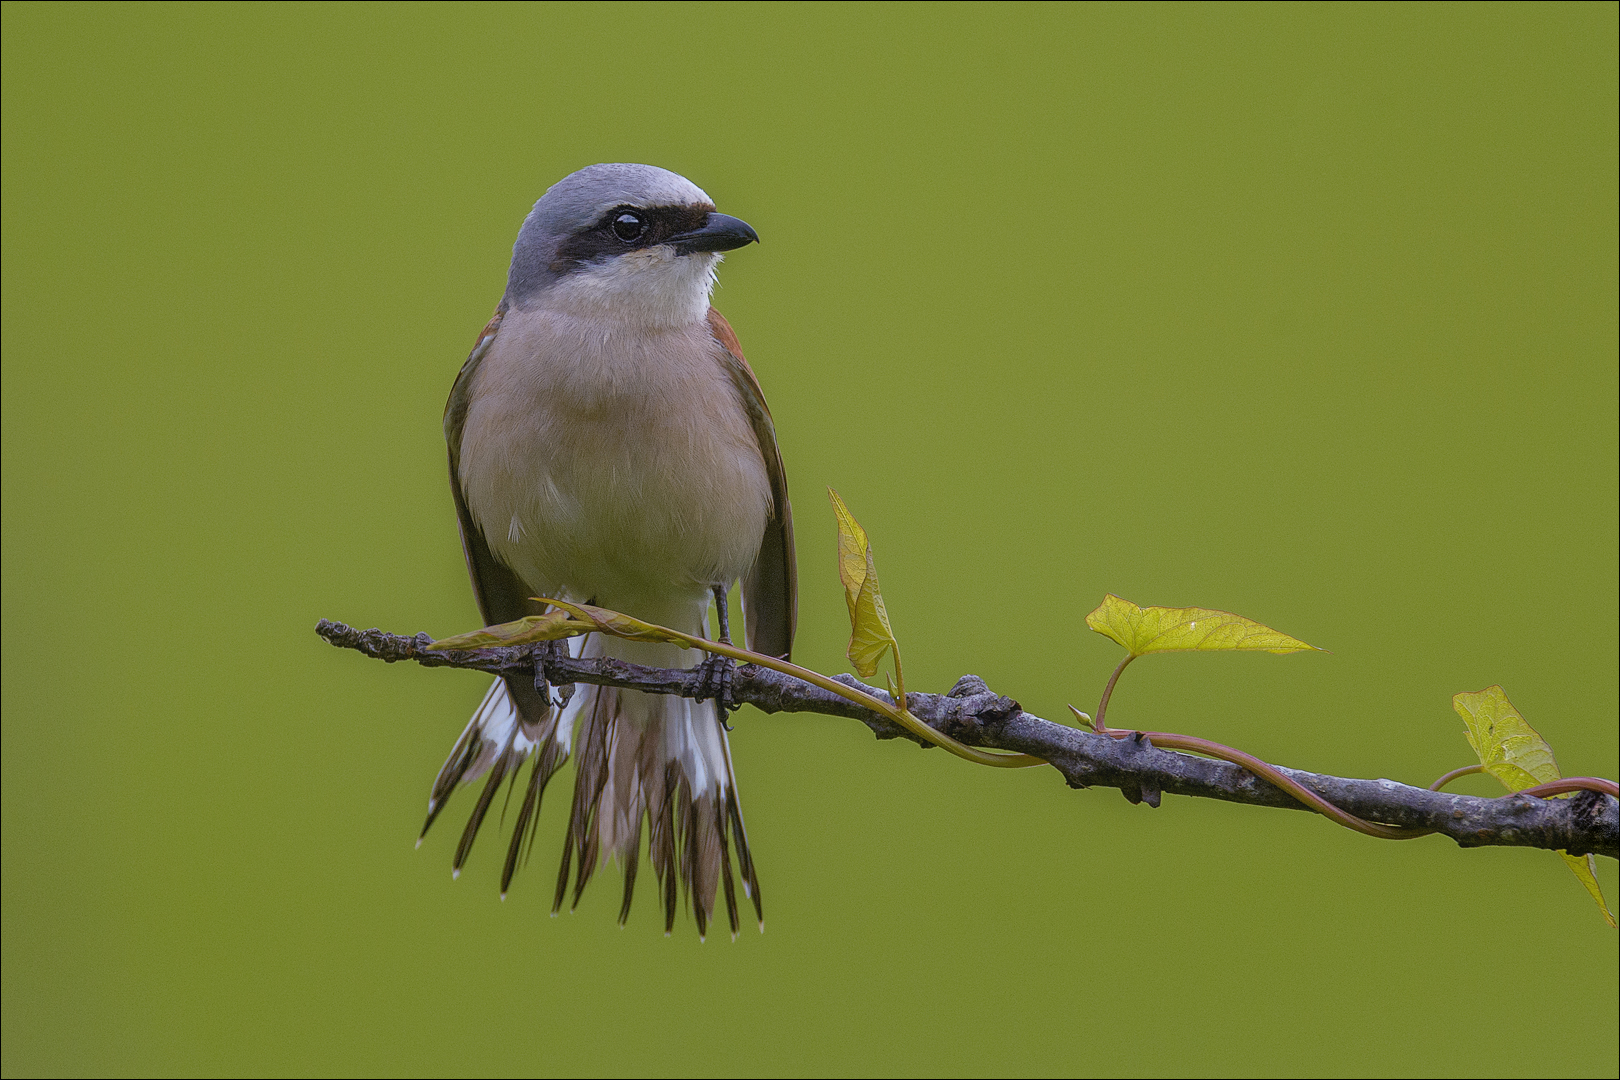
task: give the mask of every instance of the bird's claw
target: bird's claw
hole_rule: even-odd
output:
[[[566,706],[573,694],[575,688],[573,683],[550,684],[546,672],[548,663],[553,664],[569,656],[565,642],[558,639],[539,643],[534,648],[532,654],[534,669],[534,689],[549,701],[551,688],[556,690],[558,707]]]
[[[699,666],[698,701],[713,699],[716,703],[721,724],[728,731],[732,730],[726,720],[729,714],[739,708],[734,697],[734,681],[735,663],[728,657],[711,655]]]

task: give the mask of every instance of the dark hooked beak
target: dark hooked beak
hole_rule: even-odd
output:
[[[702,228],[670,237],[665,243],[672,245],[680,256],[700,252],[720,252],[735,249],[760,240],[753,228],[740,219],[719,213],[709,213]]]

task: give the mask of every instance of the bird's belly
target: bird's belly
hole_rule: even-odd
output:
[[[537,407],[518,419],[469,416],[461,463],[464,493],[493,553],[538,593],[590,601],[656,620],[672,607],[687,609],[714,584],[727,584],[746,573],[757,554],[771,504],[769,481],[753,433],[733,398],[698,395],[679,410],[645,394],[602,410]],[[730,395],[730,386],[716,386],[721,395]]]

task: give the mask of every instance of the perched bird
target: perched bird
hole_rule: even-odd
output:
[[[598,164],[566,176],[539,198],[517,235],[505,294],[457,377],[444,414],[451,486],[473,590],[487,625],[542,612],[539,596],[596,604],[692,634],[706,634],[711,597],[727,633],[726,590],[740,578],[749,648],[779,657],[789,655],[796,622],[796,577],[791,511],[771,414],[730,326],[709,304],[721,253],[758,240],[749,224],[717,212],[705,192],[675,172],[641,164]],[[729,667],[707,669],[717,698],[703,701],[581,684],[566,702],[528,678],[502,677],[491,686],[433,785],[424,835],[456,786],[488,775],[454,857],[457,874],[503,781],[517,788],[523,761],[533,758],[504,864],[502,896],[533,838],[545,784],[571,754],[576,762],[575,788],[552,912],[562,907],[574,865],[573,904],[601,862],[616,856],[625,870],[621,926],[631,907],[644,819],[669,933],[682,891],[703,935],[721,890],[734,938],[740,926],[731,859],[763,925],[758,879],[746,837],[723,715]],[[591,634],[582,653],[670,669],[694,666],[704,653]]]

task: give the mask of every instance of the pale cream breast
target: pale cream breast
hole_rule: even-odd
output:
[[[706,324],[667,329],[605,327],[603,323],[546,311],[512,311],[476,372],[462,438],[459,475],[467,503],[494,554],[514,569],[536,593],[590,599],[648,618],[663,617],[650,606],[688,608],[714,583],[728,583],[745,574],[755,559],[772,503],[761,450]]]

